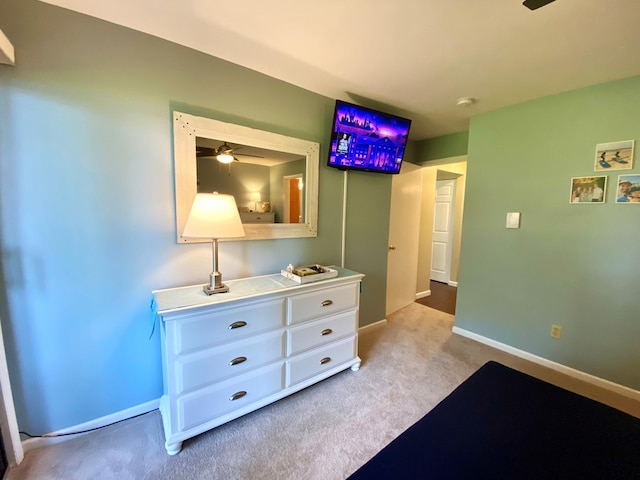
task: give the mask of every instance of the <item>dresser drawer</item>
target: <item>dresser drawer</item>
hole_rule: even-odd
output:
[[[287,355],[290,356],[329,343],[346,336],[356,334],[357,326],[357,311],[349,311],[323,320],[313,321],[296,326],[288,330]]]
[[[212,311],[183,315],[179,321],[167,321],[167,329],[174,328],[174,353],[178,354],[237,340],[249,335],[282,327],[284,323],[284,299],[276,299],[276,300],[232,308],[222,308]]]
[[[298,383],[355,358],[356,356],[356,337],[354,336],[297,356],[287,361],[287,387],[294,385]]]
[[[274,332],[255,336],[227,345],[179,357],[176,361],[176,393],[178,394],[236,375],[242,374],[249,370],[283,359],[284,345],[284,331],[279,330]]]
[[[283,363],[278,364],[216,385],[184,396],[177,400],[178,420],[178,430],[183,431],[214,419],[224,414],[243,407],[280,391],[283,387]]]
[[[275,212],[267,212],[263,213],[253,212],[240,212],[240,215],[242,223],[275,223]]]
[[[297,323],[320,316],[325,316],[357,307],[359,298],[359,284],[353,283],[354,284],[345,285],[319,290],[311,293],[292,296],[287,299],[288,304],[289,322],[293,324]]]

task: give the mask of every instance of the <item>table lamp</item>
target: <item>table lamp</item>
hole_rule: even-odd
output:
[[[210,295],[229,291],[229,287],[223,284],[221,274],[218,270],[218,239],[237,238],[245,235],[234,197],[230,195],[214,193],[198,193],[195,198],[182,235],[187,238],[212,238],[213,268],[209,283],[203,287],[204,292]]]

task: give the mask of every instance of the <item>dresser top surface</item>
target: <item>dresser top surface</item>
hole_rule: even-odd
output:
[[[360,273],[332,265],[331,268],[338,271],[338,275],[332,278],[315,282],[300,284],[279,274],[273,274],[234,280],[225,280],[224,282],[229,288],[230,292],[208,295],[202,290],[203,284],[157,290],[153,291],[152,307],[155,312],[160,313],[178,309],[217,304],[290,290],[341,283],[348,279],[360,279],[365,276]]]

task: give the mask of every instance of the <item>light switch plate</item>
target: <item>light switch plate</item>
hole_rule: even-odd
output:
[[[520,212],[509,212],[507,213],[506,222],[506,228],[516,229],[520,228]]]

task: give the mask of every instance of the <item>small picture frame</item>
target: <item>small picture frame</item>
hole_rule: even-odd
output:
[[[570,204],[601,204],[605,203],[606,196],[607,178],[606,176],[592,176],[588,177],[571,177]]]
[[[599,172],[617,170],[625,170],[633,168],[634,150],[634,140],[621,141],[599,144],[596,145],[595,165],[594,170]]]
[[[640,205],[640,174],[632,174],[628,175],[619,175],[618,179],[615,204],[636,204]]]

